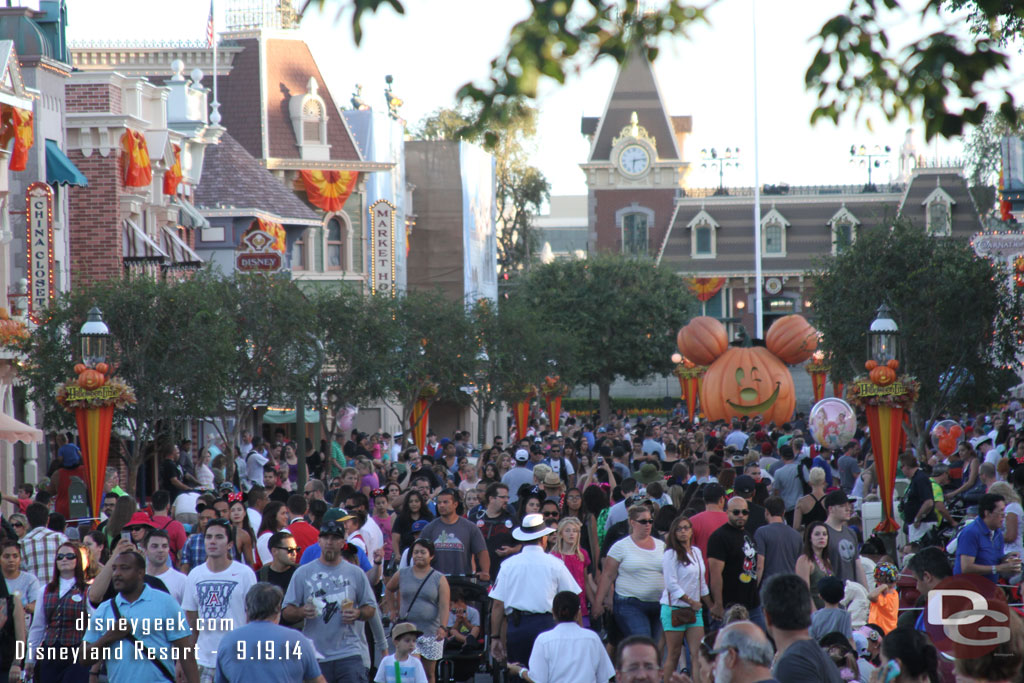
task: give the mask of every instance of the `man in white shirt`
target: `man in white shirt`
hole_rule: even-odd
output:
[[[246,469],[250,486],[255,485],[261,485],[263,482],[263,466],[269,462],[269,458],[263,450],[262,437],[254,437],[252,441],[252,449],[246,456]]]
[[[577,624],[576,620],[580,607],[579,596],[569,591],[562,591],[555,596],[553,602],[553,612],[558,623],[554,628],[539,635],[535,641],[529,661],[529,670],[513,663],[509,667],[510,671],[532,683],[607,683],[615,674],[614,667],[601,640],[596,633]]]
[[[193,632],[197,632],[198,619],[203,619],[196,642],[196,659],[199,666],[201,683],[215,680],[217,653],[221,638],[226,634],[246,624],[245,597],[249,589],[258,582],[252,569],[230,558],[229,549],[233,544],[233,531],[229,521],[216,518],[207,524],[204,541],[207,555],[206,562],[195,567],[188,575],[182,605]]]
[[[570,591],[578,599],[581,589],[562,560],[546,554],[547,537],[556,530],[546,526],[542,514],[525,515],[521,526],[513,531],[513,538],[523,544],[522,552],[505,560],[490,596],[492,600],[491,617],[491,634],[501,634],[508,610],[507,645],[497,636],[492,639],[491,654],[496,660],[503,661],[507,658],[510,663],[530,661],[531,649],[538,635],[551,629],[554,625],[551,609],[555,595],[562,591]]]
[[[144,544],[144,554],[146,561],[146,574],[158,578],[163,582],[171,596],[180,604],[182,604],[187,576],[171,567],[168,561],[170,552],[169,537],[167,531],[160,529],[151,529],[147,535]]]

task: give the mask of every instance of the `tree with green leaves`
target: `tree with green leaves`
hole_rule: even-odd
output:
[[[964,147],[970,190],[983,221],[998,220],[997,205],[998,180],[1001,169],[1001,143],[1003,136],[1018,137],[1024,135],[1024,109],[1018,107],[1014,120],[1007,120],[1001,113],[993,112],[987,114],[981,124],[972,130]]]
[[[891,308],[900,332],[899,354],[900,372],[916,376],[921,383],[920,395],[912,411],[913,435],[923,447],[925,424],[944,412],[986,406],[1015,382],[1015,374],[1004,369],[1019,362],[1015,357],[1024,342],[1024,289],[1013,286],[1005,269],[977,256],[966,241],[928,236],[920,226],[898,219],[892,229],[876,228],[858,236],[856,242],[837,256],[827,257],[818,270],[808,274],[815,286],[811,298],[816,316],[814,323],[823,336],[822,348],[831,354],[833,371],[842,382],[864,373],[867,356],[866,333],[879,305],[884,302]]]
[[[497,259],[499,271],[512,274],[529,267],[539,252],[539,242],[533,223],[543,204],[550,196],[550,184],[539,169],[529,164],[528,157],[532,140],[536,133],[538,111],[521,100],[504,109],[501,116],[486,131],[475,124],[481,116],[479,107],[441,108],[421,121],[414,135],[419,140],[462,140],[481,145],[495,157],[495,212],[497,224]]]
[[[98,306],[110,331],[108,354],[112,372],[134,388],[137,402],[115,412],[116,427],[128,431],[134,443],[124,456],[128,471],[127,488],[133,492],[147,441],[174,436],[175,425],[217,412],[221,401],[217,379],[233,352],[230,346],[230,320],[224,317],[214,292],[218,281],[205,270],[180,283],[137,277],[96,284],[59,299],[52,308],[50,318],[35,329],[21,347],[27,359],[21,373],[28,386],[28,397],[41,409],[45,429],[72,429],[75,416],[55,403],[56,387],[74,376],[72,367],[80,356],[78,332],[90,307]]]
[[[671,372],[676,333],[697,310],[695,299],[680,275],[648,258],[634,258],[619,254],[596,254],[587,259],[557,260],[549,264],[539,265],[526,274],[510,289],[509,296],[516,304],[535,311],[541,324],[567,332],[566,342],[549,350],[563,379],[570,384],[596,384],[599,390],[599,402],[602,420],[610,414],[610,386],[618,377],[633,382],[645,381],[656,375]]]

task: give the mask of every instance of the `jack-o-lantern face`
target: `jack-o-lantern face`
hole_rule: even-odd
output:
[[[702,382],[700,397],[705,414],[712,420],[727,420],[733,417],[762,415],[765,421],[784,422],[791,417],[795,407],[795,400],[792,377],[786,365],[764,347],[735,347],[729,349],[712,364]]]

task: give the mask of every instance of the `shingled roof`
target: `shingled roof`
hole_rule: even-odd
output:
[[[657,153],[660,160],[680,159],[675,132],[690,131],[689,117],[668,117],[651,63],[642,55],[636,54],[620,67],[607,107],[599,123],[595,125],[590,117],[585,117],[581,122],[581,131],[588,135],[592,129],[596,134],[589,161],[610,160],[612,149],[612,141],[630,121],[631,113],[637,112],[638,121],[656,141]]]
[[[219,145],[212,145],[206,149],[201,183],[196,187],[194,204],[201,209],[223,209],[232,207],[260,210],[278,217],[286,224],[293,220],[308,221],[319,221],[318,216],[293,192],[287,189],[229,134],[225,133],[222,137]]]

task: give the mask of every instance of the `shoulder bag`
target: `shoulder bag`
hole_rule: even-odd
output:
[[[176,683],[176,678],[173,672],[169,671],[167,667],[161,659],[151,659],[150,661],[158,668],[163,676],[171,683]],[[114,616],[119,622],[122,617],[116,602],[116,596],[110,600]],[[127,637],[133,644],[140,641],[130,632]]]
[[[412,607],[426,583],[436,571],[432,568],[428,574],[421,582],[409,603],[409,605],[405,615],[399,617],[399,622],[402,622],[406,620],[410,611],[411,611]]]
[[[696,623],[696,610],[689,605],[672,607],[671,618],[671,623],[673,627],[678,627]],[[690,559],[698,565],[698,594],[701,582],[702,574],[702,561]]]

